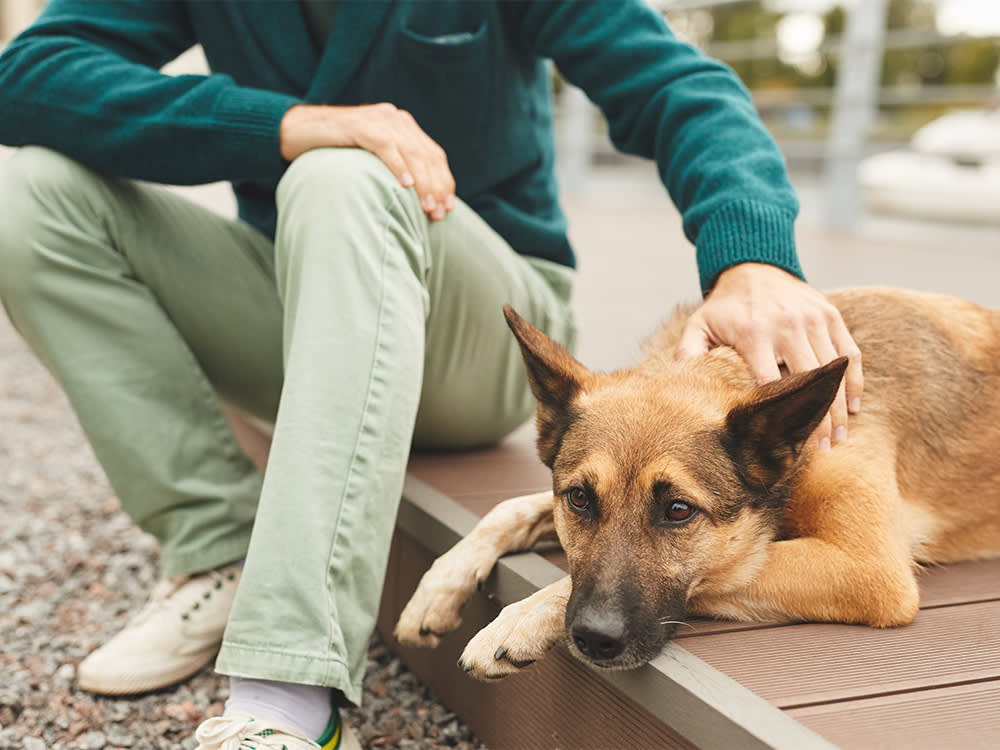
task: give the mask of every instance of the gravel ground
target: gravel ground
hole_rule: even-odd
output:
[[[180,686],[130,699],[98,698],[75,688],[75,667],[87,653],[107,639],[141,606],[158,575],[155,543],[131,524],[110,489],[58,387],[22,344],[0,311],[0,750],[193,748],[195,727],[206,717],[221,714],[227,693],[226,680],[207,669]],[[374,748],[483,748],[468,728],[435,699],[376,637],[371,644],[363,707],[346,713],[346,721],[358,730],[365,745]]]

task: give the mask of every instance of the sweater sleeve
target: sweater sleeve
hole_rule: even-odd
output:
[[[506,7],[522,41],[537,55],[552,58],[564,77],[582,90],[601,108],[608,122],[611,140],[620,151],[655,159],[662,182],[682,215],[685,234],[696,246],[702,289],[707,292],[724,268],[745,261],[766,262],[802,276],[795,249],[793,226],[799,205],[786,173],[783,157],[758,117],[745,87],[728,67],[675,38],[660,14],[642,0],[559,0],[526,0]]]
[[[281,117],[298,99],[282,94],[239,86],[227,75],[168,76],[157,69],[195,43],[183,3],[142,0],[51,0],[35,23],[11,43],[0,58],[0,142],[12,146],[34,144],[57,150],[105,173],[163,183],[196,184],[220,180],[277,178],[286,166],[280,155],[278,136]]]

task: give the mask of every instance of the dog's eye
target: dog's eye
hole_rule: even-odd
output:
[[[581,487],[575,486],[568,489],[564,494],[568,503],[574,511],[581,512],[586,512],[589,507],[589,498],[587,492]]]
[[[666,508],[666,519],[670,522],[676,524],[682,523],[690,519],[694,514],[696,509],[691,505],[683,501],[675,500],[669,503]]]

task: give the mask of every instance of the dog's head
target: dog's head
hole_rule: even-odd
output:
[[[537,406],[538,449],[542,461],[552,469],[556,528],[569,561],[573,587],[565,623],[571,651],[596,667],[619,669],[638,667],[657,655],[674,632],[692,596],[721,593],[744,585],[763,562],[767,545],[776,535],[792,481],[808,438],[830,407],[847,365],[844,357],[816,370],[757,387],[739,357],[731,349],[717,349],[703,357],[676,363],[666,358],[653,366],[604,374],[589,371],[567,351],[505,307],[506,318],[520,345]]]

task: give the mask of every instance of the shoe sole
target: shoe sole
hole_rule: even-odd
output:
[[[154,675],[146,674],[123,673],[111,676],[103,675],[90,675],[78,671],[77,680],[78,686],[85,691],[101,695],[114,696],[129,695],[148,692],[171,686],[194,675],[213,660],[218,652],[218,647],[192,656],[190,661],[174,669],[160,672]]]

